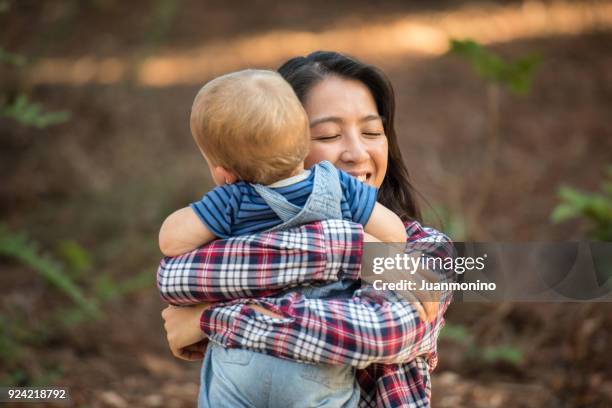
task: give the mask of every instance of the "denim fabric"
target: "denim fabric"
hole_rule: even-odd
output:
[[[201,385],[198,408],[238,408],[242,407],[263,408],[310,408],[314,407],[349,408],[357,407],[360,395],[360,391],[355,379],[354,368],[344,365],[311,365],[298,363],[243,349],[226,349],[211,342],[208,347],[201,374]]]
[[[202,366],[199,408],[213,408],[268,407],[272,408],[309,407],[350,408],[358,406],[360,391],[356,381],[354,368],[344,365],[306,364],[285,360],[244,349],[229,349],[210,343]],[[338,173],[334,166],[328,162],[323,162],[315,168],[313,191],[302,208],[297,207],[273,189],[262,185],[252,185],[258,193],[284,222],[270,230],[282,230],[312,222],[327,219],[342,219],[341,203],[342,193]],[[342,279],[329,284],[291,288],[284,292],[299,292],[312,299],[319,298],[349,298],[358,287],[358,282]]]
[[[342,219],[341,200],[342,202],[342,191],[338,174],[338,170],[329,162],[325,161],[314,167],[314,172],[313,189],[302,209],[291,203],[279,193],[273,189],[259,184],[252,185],[257,192],[266,202],[279,217],[279,218],[285,222],[267,231],[273,231],[284,230],[301,225],[317,221],[328,219]]]

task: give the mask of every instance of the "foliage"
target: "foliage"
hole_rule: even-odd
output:
[[[48,112],[44,112],[40,104],[29,101],[27,95],[23,93],[19,93],[12,101],[8,101],[8,93],[4,91],[0,98],[1,103],[0,108],[0,116],[11,118],[24,125],[31,126],[41,129],[68,121],[70,117],[70,113],[66,111]],[[21,55],[6,51],[4,48],[0,47],[0,64],[4,64],[14,66],[18,68],[23,68],[26,63],[26,59]]]
[[[467,59],[478,74],[485,79],[497,83],[518,94],[525,94],[530,91],[533,76],[541,61],[540,57],[536,55],[531,55],[520,58],[514,61],[507,61],[470,39],[462,40],[450,39],[450,52],[463,57]]]
[[[177,0],[156,0],[153,5],[150,20],[150,30],[147,34],[147,43],[151,46],[159,45],[167,35],[171,28],[177,14],[180,8],[180,2]]]
[[[467,330],[465,326],[458,324],[453,324],[447,322],[443,328],[440,334],[440,339],[444,339],[460,344],[466,344],[469,340],[469,335]]]
[[[0,63],[3,63],[20,67],[24,65],[25,65],[25,59],[23,56],[6,51],[4,48],[0,47]]]
[[[44,346],[50,339],[63,335],[62,331],[86,321],[97,320],[105,318],[100,309],[104,302],[150,286],[152,277],[149,271],[118,281],[112,278],[111,274],[97,272],[95,277],[91,276],[92,262],[88,252],[75,241],[71,240],[60,241],[56,246],[56,255],[52,256],[39,249],[39,245],[22,233],[10,231],[6,226],[0,224],[0,256],[16,260],[34,271],[60,295],[59,300],[66,299],[71,302],[52,303],[36,318],[32,318],[29,311],[24,311],[17,307],[7,309],[0,317],[0,360],[4,362],[7,368],[5,377],[0,377],[0,383],[34,385],[38,382],[45,382],[44,378],[56,377],[62,375],[56,366],[45,370],[43,378],[31,378],[28,374],[29,370],[25,368],[31,365],[31,354],[27,349]]]
[[[501,345],[499,346],[493,346],[485,347],[482,351],[482,358],[486,361],[491,363],[500,362],[504,362],[509,363],[515,365],[520,365],[523,361],[524,357],[522,351],[516,347],[508,345]]]
[[[465,356],[474,362],[482,364],[494,364],[500,362],[507,363],[516,366],[520,366],[524,361],[524,351],[514,345],[506,344],[480,347],[464,325],[454,324],[447,322],[440,334],[440,339],[447,340],[463,346],[466,350]]]
[[[462,241],[466,239],[468,233],[465,219],[460,215],[453,212],[443,205],[433,205],[425,210],[423,215],[424,221],[427,225],[435,225],[439,224],[439,229],[443,231],[454,241]]]
[[[506,60],[485,48],[481,45],[470,39],[463,40],[451,39],[449,45],[449,53],[457,55],[467,60],[479,76],[487,82],[487,108],[485,138],[482,144],[484,151],[482,155],[484,159],[481,165],[479,190],[472,198],[466,214],[466,223],[470,233],[478,234],[478,231],[485,232],[483,227],[479,225],[483,211],[492,192],[495,187],[496,171],[500,146],[500,140],[502,139],[500,122],[501,114],[501,89],[505,88],[517,94],[527,94],[531,89],[532,80],[537,67],[540,63],[540,57],[536,55],[526,56],[513,61]]]
[[[5,364],[9,364],[13,361],[22,357],[22,351],[16,339],[18,335],[13,334],[21,328],[19,327],[15,331],[11,326],[11,321],[6,317],[0,314],[0,358]]]
[[[59,124],[67,121],[70,117],[70,113],[66,111],[50,112],[43,112],[40,104],[35,103],[28,101],[28,97],[24,94],[19,94],[12,103],[4,106],[0,110],[0,115],[11,118],[22,124],[32,126],[41,129],[45,128],[49,126]]]
[[[596,240],[607,241],[612,241],[612,166],[609,166],[607,174],[607,179],[602,184],[599,192],[593,193],[584,192],[568,186],[562,186],[559,190],[559,197],[561,201],[554,209],[551,215],[551,220],[556,223],[563,222],[572,219],[582,218],[588,220],[591,226],[588,232],[589,237]]]
[[[82,277],[83,273],[91,269],[92,263],[89,255],[75,240],[61,240],[57,245],[56,252],[60,257],[64,263],[68,274],[75,279]]]
[[[36,243],[30,241],[24,233],[15,233],[11,232],[4,226],[0,224],[0,255],[17,259],[34,270],[44,279],[50,284],[73,301],[76,305],[88,314],[97,317],[101,314],[96,302],[92,299],[87,298],[80,287],[71,278],[57,261],[49,256],[41,253]]]

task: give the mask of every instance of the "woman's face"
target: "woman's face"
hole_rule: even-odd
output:
[[[310,152],[305,160],[305,166],[309,167],[323,160],[330,161],[338,168],[375,187],[380,187],[386,174],[388,155],[388,145],[381,118],[378,113],[375,101],[369,89],[360,81],[332,76],[325,79],[313,87],[306,96],[304,106],[310,122],[311,138]]]

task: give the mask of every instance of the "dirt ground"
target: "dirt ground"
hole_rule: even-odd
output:
[[[612,158],[612,28],[595,24],[569,32],[541,31],[516,36],[486,45],[509,59],[536,53],[542,59],[529,94],[522,96],[501,92],[499,125],[500,145],[495,165],[494,186],[481,212],[470,221],[470,212],[480,192],[488,122],[487,85],[458,56],[385,48],[386,30],[402,18],[420,18],[432,25],[472,18],[466,10],[488,10],[492,19],[531,7],[544,7],[561,2],[524,2],[414,1],[275,2],[271,1],[140,1],[93,0],[56,2],[7,1],[8,12],[0,13],[0,46],[31,58],[27,69],[3,68],[0,86],[8,98],[25,91],[48,110],[68,110],[72,116],[68,122],[39,131],[0,117],[0,198],[1,222],[13,231],[25,231],[46,252],[57,255],[58,242],[72,239],[88,252],[92,264],[82,282],[104,274],[120,280],[150,271],[150,284],[101,302],[106,318],[54,329],[52,312],[71,305],[30,268],[7,258],[0,258],[0,316],[28,320],[20,363],[0,364],[0,375],[20,371],[18,385],[53,384],[70,386],[75,407],[190,407],[196,404],[199,365],[174,360],[167,349],[160,316],[163,306],[153,285],[157,262],[156,233],[164,215],[201,195],[211,184],[190,136],[187,117],[197,87],[219,71],[254,65],[276,68],[286,57],[273,47],[275,36],[297,36],[314,49],[345,44],[347,50],[380,66],[390,77],[397,95],[397,121],[402,151],[417,188],[431,205],[422,204],[428,215],[433,206],[450,217],[427,217],[455,239],[520,241],[585,239],[584,223],[551,224],[550,217],[560,184],[568,184],[588,191],[597,189]],[[440,363],[433,375],[433,407],[612,407],[612,307],[608,304],[455,304],[451,306],[446,319],[453,329],[464,328],[468,335],[442,337],[439,345]],[[165,66],[185,68],[183,78],[168,74],[153,84],[140,69],[162,56]],[[520,361],[482,358],[480,351],[503,344],[521,352]],[[349,39],[363,34],[380,36],[380,51],[370,42],[361,49]],[[111,67],[88,76],[79,72],[104,63]],[[239,59],[222,57],[243,46]],[[189,66],[202,66],[202,73],[194,78]],[[213,65],[217,54],[224,64]]]

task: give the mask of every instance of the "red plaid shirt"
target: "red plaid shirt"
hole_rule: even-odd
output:
[[[361,225],[339,220],[329,220],[303,226],[294,230],[259,234],[214,241],[207,246],[178,257],[163,259],[158,272],[158,286],[163,299],[172,304],[184,305],[215,301],[226,301],[204,310],[200,326],[210,340],[227,347],[245,348],[283,358],[310,363],[348,364],[358,368],[356,375],[361,388],[360,407],[427,407],[430,400],[430,372],[437,363],[436,342],[444,321],[443,316],[452,296],[449,292],[442,295],[438,316],[432,323],[422,321],[414,305],[392,292],[379,292],[366,283],[349,299],[309,299],[296,292],[277,297],[270,297],[282,289],[305,284],[334,281],[340,278],[359,279],[363,233]],[[444,234],[414,222],[407,225],[408,243],[427,256],[454,256],[452,244]],[[256,312],[250,305],[259,305],[284,317],[274,318]],[[454,273],[439,272],[440,281],[454,279]]]

